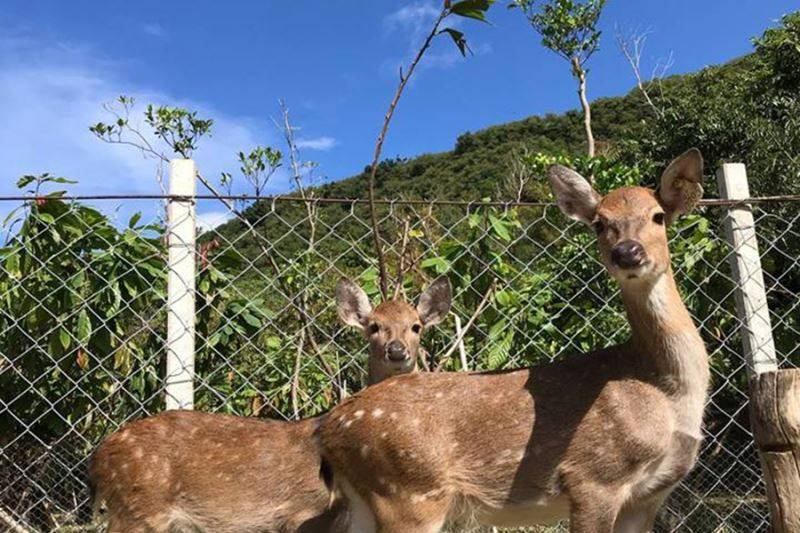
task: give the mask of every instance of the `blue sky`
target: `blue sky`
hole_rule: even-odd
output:
[[[319,179],[339,179],[360,171],[368,163],[381,119],[396,84],[398,64],[408,59],[439,5],[439,1],[323,0],[213,2],[6,0],[0,18],[0,159],[3,171],[0,194],[13,193],[13,183],[20,174],[49,171],[79,179],[81,193],[158,193],[153,164],[130,149],[100,144],[86,129],[91,122],[104,118],[100,105],[120,94],[135,95],[140,101],[189,106],[216,120],[215,136],[202,144],[197,157],[201,170],[210,175],[235,168],[234,152],[260,144],[279,145],[279,136],[270,119],[277,116],[279,98],[287,100],[304,149],[303,157],[319,162]],[[563,111],[577,106],[573,80],[562,60],[542,47],[519,13],[498,2],[489,14],[492,25],[460,20],[475,55],[462,60],[448,40],[437,41],[400,105],[385,147],[384,156],[406,156],[451,149],[458,134],[535,114]],[[670,74],[691,71],[748,53],[751,38],[798,5],[790,0],[609,0],[600,25],[605,31],[600,51],[590,63],[589,93],[591,98],[626,93],[634,83],[630,70],[614,44],[614,27],[651,31],[643,59],[646,71],[671,54],[673,61]],[[277,176],[273,190],[286,190],[285,176]]]

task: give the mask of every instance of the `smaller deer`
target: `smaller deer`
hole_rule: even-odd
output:
[[[640,533],[651,529],[660,505],[694,465],[701,438],[702,417],[709,383],[709,363],[702,339],[678,291],[670,264],[666,226],[693,208],[701,196],[702,156],[692,149],[673,161],[662,175],[659,191],[629,186],[601,196],[576,172],[556,165],[550,169],[550,183],[561,211],[595,229],[602,263],[619,286],[631,329],[629,341],[555,362],[515,371],[462,373],[424,373],[400,376],[348,398],[323,418],[318,431],[322,455],[336,491],[347,499],[351,514],[350,532],[437,532],[444,524],[470,522],[506,527],[527,526],[569,518],[571,531],[581,533]]]
[[[170,411],[127,424],[102,442],[90,460],[89,475],[96,514],[104,507],[109,532],[193,531],[226,532],[308,532],[341,530],[348,514],[345,505],[329,506],[329,494],[320,476],[321,462],[313,435],[318,425],[318,418],[289,422],[188,411]],[[342,279],[336,290],[337,311],[344,323],[361,327],[369,343],[369,384],[375,383],[395,375],[414,371],[420,350],[420,338],[424,329],[440,322],[449,312],[452,295],[447,278],[438,278],[422,295],[416,309],[405,301],[385,301],[373,309],[365,292],[350,280]]]

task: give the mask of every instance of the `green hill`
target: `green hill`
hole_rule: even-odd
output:
[[[751,195],[796,194],[800,187],[800,113],[800,12],[785,16],[778,27],[766,30],[762,37],[754,40],[754,52],[719,66],[710,66],[695,73],[672,76],[647,87],[659,111],[649,108],[638,88],[621,97],[596,99],[592,104],[593,126],[601,161],[607,167],[635,168],[644,181],[651,181],[671,158],[693,146],[700,148],[706,159],[709,177],[721,162],[736,161],[747,164]],[[579,156],[585,151],[581,112],[577,110],[534,117],[459,135],[452,150],[404,159],[383,160],[376,178],[377,197],[393,199],[426,199],[479,201],[487,196],[500,201],[513,199],[502,183],[514,154],[524,147],[531,153],[541,152],[552,155]],[[314,194],[320,198],[366,198],[367,173],[361,174],[315,188]],[[333,204],[320,204],[318,216],[329,225],[341,218],[344,207]],[[249,206],[245,212],[253,224],[260,227],[271,207],[262,203]],[[544,200],[550,194],[540,181],[525,190],[525,200]],[[282,204],[282,215],[289,224],[303,219],[304,208]],[[244,231],[239,222],[234,220],[216,229],[230,239]],[[273,225],[259,229],[273,242],[275,237],[284,235],[288,226]],[[717,196],[713,179],[706,180],[707,196]],[[363,227],[359,227],[352,239],[361,236]],[[578,159],[576,165],[592,165]],[[286,246],[294,247],[288,238]]]
[[[377,196],[388,198],[467,200],[479,200],[485,197],[504,199],[502,194],[498,195],[498,187],[508,170],[509,159],[516,150],[524,146],[533,152],[579,154],[585,152],[582,114],[578,109],[566,113],[529,117],[522,120],[494,126],[475,132],[467,132],[457,137],[453,150],[439,153],[425,154],[405,160],[386,160],[381,164],[376,180]],[[593,102],[594,131],[602,150],[616,140],[624,137],[625,132],[647,118],[649,112],[637,91],[622,97],[599,99]],[[319,188],[320,196],[344,198],[360,198],[366,196],[367,172]]]

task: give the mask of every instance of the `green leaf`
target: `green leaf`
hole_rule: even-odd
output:
[[[59,340],[63,349],[65,350],[69,347],[71,339],[67,330],[62,327],[59,330]]]
[[[276,350],[280,348],[282,344],[280,337],[271,336],[266,338],[266,346],[271,349]]]
[[[136,212],[130,219],[128,225],[129,228],[133,229],[142,217],[141,212]]]
[[[485,13],[490,7],[494,0],[462,0],[451,5],[450,12],[459,16],[470,18],[484,22],[486,22]]]
[[[4,268],[12,278],[18,278],[21,276],[20,265],[20,258],[18,253],[13,253],[8,255],[5,262]]]
[[[507,242],[511,240],[511,237],[506,227],[505,223],[490,213],[488,217],[492,227],[497,235],[502,239]]]
[[[256,328],[261,327],[261,321],[257,317],[253,315],[248,312],[242,313],[242,318],[251,326]]]
[[[9,212],[9,213],[5,218],[2,224],[3,227],[6,227],[12,219],[17,213],[19,211],[25,207],[25,205],[20,205]]]
[[[32,175],[25,175],[18,180],[16,184],[18,188],[22,188],[28,185],[37,179],[37,177]]]
[[[441,257],[434,257],[423,260],[419,265],[423,268],[434,268],[437,273],[441,274],[446,272],[449,268],[449,262],[445,259]]]
[[[82,309],[78,315],[77,324],[77,336],[80,342],[84,344],[88,341],[91,334],[91,322],[87,312],[85,309]]]
[[[501,290],[496,293],[495,296],[496,301],[502,306],[508,306],[511,302],[511,297],[507,291]]]
[[[466,52],[468,48],[463,32],[461,32],[452,28],[444,28],[438,33],[445,33],[449,34],[455,44],[458,48],[462,55],[462,56],[466,56]]]

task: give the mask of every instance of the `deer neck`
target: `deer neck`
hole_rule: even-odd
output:
[[[708,359],[702,339],[677,289],[671,269],[654,280],[635,280],[621,284],[621,292],[632,331],[630,346],[646,372],[655,378],[655,382],[675,400],[690,402],[693,414],[698,408],[701,415],[707,392],[709,377]]]
[[[371,386],[380,382],[388,378],[398,374],[398,371],[394,371],[381,362],[376,362],[372,356],[368,360],[368,369],[367,384]],[[408,369],[407,372],[414,372],[418,369],[415,364],[414,366]],[[399,373],[405,373],[404,371]]]

